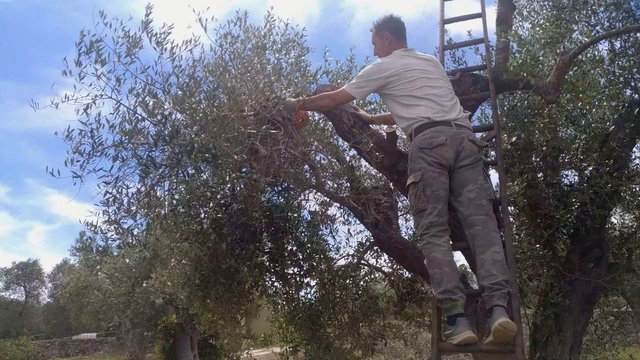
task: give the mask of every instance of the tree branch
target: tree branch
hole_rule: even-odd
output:
[[[543,85],[534,87],[532,90],[539,95],[549,104],[555,103],[565,82],[566,76],[576,59],[584,52],[601,41],[622,35],[640,32],[640,24],[636,24],[605,32],[586,41],[580,45],[570,53],[562,56],[558,58],[550,76]]]
[[[330,121],[334,127],[338,135],[350,145],[366,162],[379,171],[391,182],[394,188],[406,196],[407,195],[406,184],[407,179],[408,155],[405,151],[398,149],[397,144],[389,142],[383,135],[368,124],[354,105],[346,105],[322,112]],[[321,85],[318,89],[318,93],[330,91],[334,88],[330,85]]]
[[[496,73],[504,73],[510,60],[510,33],[513,29],[514,15],[516,8],[513,0],[499,0],[497,4],[496,31],[495,62],[494,68]]]
[[[381,274],[391,281],[393,280],[393,278],[390,273],[386,271],[382,268],[378,266],[369,263],[363,260],[359,262],[355,265],[366,267]]]

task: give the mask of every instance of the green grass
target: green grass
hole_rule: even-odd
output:
[[[624,349],[621,354],[619,354],[617,359],[623,360],[640,360],[640,347],[635,346],[633,347],[629,347]]]
[[[596,355],[582,357],[586,360],[598,360],[602,359],[613,360],[640,360],[640,346],[629,346],[631,347],[621,348],[617,350],[607,352]]]
[[[56,358],[52,360],[124,360],[127,358],[123,355],[112,355],[98,354],[94,354],[96,355],[86,356],[82,356],[66,358]],[[148,360],[154,360],[158,358],[150,354],[149,353],[146,358]]]

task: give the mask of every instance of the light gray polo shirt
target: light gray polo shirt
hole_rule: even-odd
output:
[[[360,100],[372,93],[378,93],[397,123],[408,136],[416,126],[428,121],[451,121],[471,128],[471,124],[468,118],[469,113],[463,110],[449,80],[444,69],[435,57],[417,52],[415,49],[406,48],[395,51],[391,54],[377,60],[363,69],[352,81],[343,87],[349,93]]]

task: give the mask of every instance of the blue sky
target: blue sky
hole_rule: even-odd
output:
[[[4,149],[0,154],[0,268],[30,257],[39,258],[45,270],[49,270],[65,256],[81,228],[81,220],[90,216],[98,199],[95,190],[89,185],[83,187],[73,186],[71,178],[54,179],[45,172],[46,166],[62,168],[67,146],[53,133],[75,123],[74,114],[71,108],[34,110],[29,105],[31,98],[42,105],[71,87],[61,76],[63,58],[74,54],[74,44],[82,27],[90,27],[99,10],[103,9],[111,16],[142,18],[147,0],[0,0],[0,143]],[[371,51],[369,27],[378,16],[390,13],[401,15],[407,24],[409,46],[431,54],[437,46],[439,2],[432,0],[401,0],[395,1],[369,0],[206,0],[176,1],[152,0],[156,21],[176,24],[175,36],[181,39],[197,29],[191,8],[199,10],[209,7],[210,14],[222,19],[238,8],[247,10],[257,19],[272,7],[277,15],[307,28],[308,42],[315,52],[311,59],[319,59],[323,48],[328,48],[334,58],[343,58],[353,46],[361,62]],[[447,10],[450,15],[476,12],[479,6],[476,0],[456,0]],[[463,34],[468,28],[481,26],[478,20],[453,29],[454,33]],[[489,24],[495,23],[495,8],[489,3]]]

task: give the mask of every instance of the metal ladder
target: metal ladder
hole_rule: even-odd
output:
[[[511,277],[510,316],[518,327],[518,331],[512,344],[484,344],[480,342],[474,345],[456,346],[443,341],[441,333],[442,325],[442,314],[434,299],[432,303],[432,327],[431,360],[440,360],[442,354],[463,353],[479,354],[486,353],[495,354],[492,359],[504,358],[521,360],[525,360],[519,293],[516,278],[516,266],[512,240],[512,228],[509,214],[508,193],[500,128],[500,121],[493,72],[492,57],[490,48],[486,17],[485,0],[480,0],[480,12],[447,18],[445,16],[445,3],[454,0],[440,0],[439,61],[445,67],[445,52],[458,49],[484,44],[485,62],[447,71],[448,75],[453,76],[457,74],[485,71],[489,81],[489,93],[492,122],[489,126],[480,126],[474,127],[474,132],[482,132],[495,131],[495,156],[496,162],[490,165],[496,165],[499,181],[500,205],[503,229],[503,242],[505,254]],[[445,44],[445,26],[474,19],[482,19],[483,37],[459,42]],[[478,299],[483,292],[479,290],[469,289],[466,294],[468,302]],[[503,358],[496,354],[505,354]],[[487,93],[477,95],[487,96]]]

